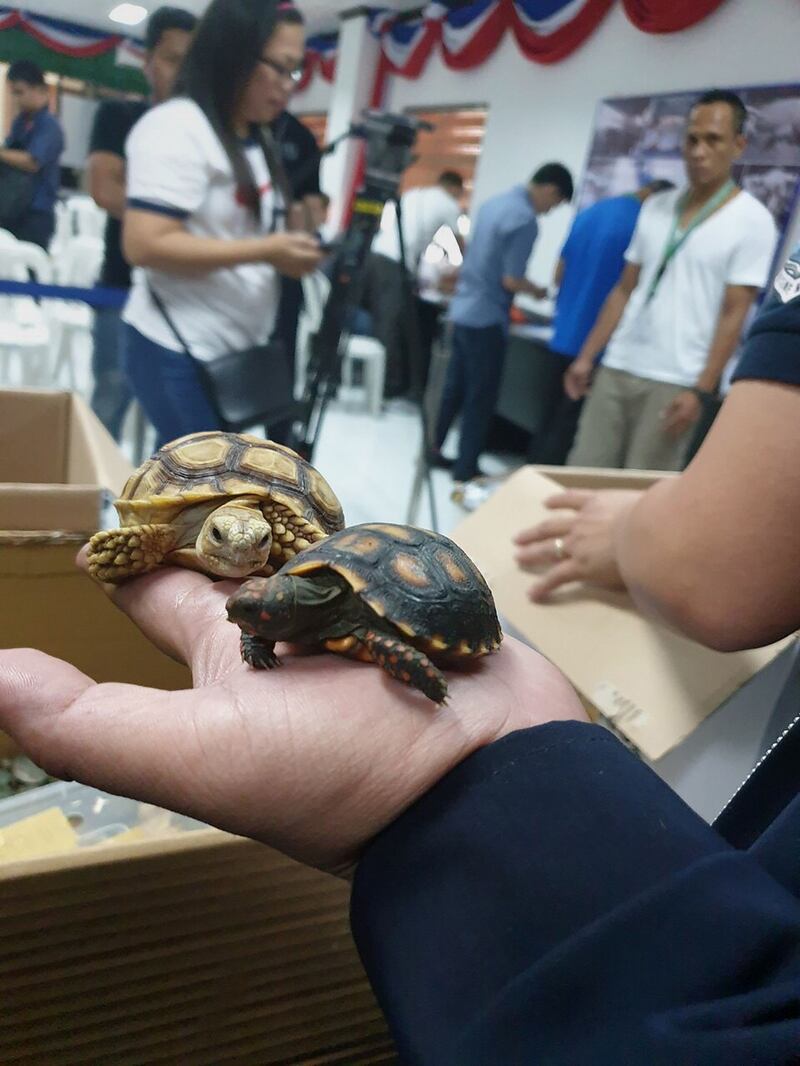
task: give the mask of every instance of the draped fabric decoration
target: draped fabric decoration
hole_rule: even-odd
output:
[[[338,45],[338,35],[322,35],[309,37],[306,42],[306,49],[303,76],[296,89],[297,93],[305,90],[311,82],[316,72],[319,71],[324,80],[330,83],[334,80]]]
[[[628,17],[638,29],[650,33],[666,33],[684,30],[705,18],[721,5],[724,0],[622,0]]]
[[[125,39],[120,35],[110,34],[54,19],[32,15],[22,11],[0,7],[0,31],[16,29],[23,31],[44,47],[58,54],[74,58],[87,59],[96,57],[115,50]]]
[[[609,10],[614,0],[474,0],[470,4],[450,10],[443,2],[429,3],[419,18],[411,20],[398,19],[396,13],[376,12],[370,16],[370,28],[380,41],[391,71],[411,79],[418,78],[435,46],[440,45],[444,62],[450,69],[465,70],[480,65],[494,52],[507,32],[512,32],[523,55],[539,63],[557,62],[577,49],[593,31]]]

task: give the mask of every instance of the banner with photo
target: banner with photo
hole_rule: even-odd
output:
[[[601,199],[631,192],[653,179],[668,179],[679,187],[687,183],[682,154],[684,132],[689,111],[700,92],[694,91],[668,94],[608,99],[600,102],[596,112],[593,137],[577,205],[580,210]],[[770,210],[782,237],[797,201],[800,173],[800,85],[738,88],[734,90],[740,95],[748,110],[747,148],[733,170],[734,179]]]

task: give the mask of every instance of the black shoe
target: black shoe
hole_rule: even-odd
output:
[[[445,457],[440,451],[433,449],[428,450],[427,460],[428,466],[433,469],[451,470],[456,460]]]

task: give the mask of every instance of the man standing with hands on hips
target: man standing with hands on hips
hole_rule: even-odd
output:
[[[689,187],[653,196],[642,208],[620,281],[612,291],[579,354],[565,375],[565,391],[575,400],[588,393],[596,358],[605,350],[602,367],[596,373],[568,462],[572,466],[680,470],[704,403],[715,400],[724,369],[737,348],[745,318],[758,291],[766,284],[776,241],[776,227],[768,209],[734,183],[730,170],[746,147],[744,132],[747,112],[740,98],[732,92],[715,90],[702,95],[689,114],[683,149]]]

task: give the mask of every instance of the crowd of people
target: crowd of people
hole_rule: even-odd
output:
[[[575,693],[553,664],[511,638],[478,669],[452,677],[450,702],[433,713],[405,689],[333,656],[306,656],[266,679],[245,667],[224,606],[233,586],[187,570],[166,569],[117,587],[113,600],[157,645],[192,668],[195,689],[179,693],[96,683],[70,665],[33,650],[0,650],[0,726],[49,772],[189,814],[352,880],[352,931],[404,1062],[429,1066],[487,1066],[539,1062],[787,1066],[800,1060],[800,715],[711,826],[609,732],[590,723]],[[123,320],[97,324],[122,339],[97,373],[122,374],[163,439],[216,425],[196,362],[268,338],[280,317],[280,277],[299,278],[319,267],[324,253],[312,228],[285,228],[292,212],[320,210],[312,183],[299,199],[287,176],[297,159],[263,131],[280,122],[303,57],[303,24],[292,7],[272,0],[214,0],[197,26],[172,11],[151,21],[147,70],[158,104],[138,115],[108,108],[98,116],[91,161],[93,193],[109,210],[109,246],[123,252],[105,271],[138,267]],[[697,99],[685,131],[686,188],[646,187],[578,214],[559,258],[547,418],[531,455],[586,465],[683,467],[705,404],[713,403],[755,297],[767,283],[776,233],[770,213],[733,182],[730,169],[744,145],[744,110],[735,94],[714,91]],[[769,644],[800,627],[800,483],[791,475],[800,450],[800,249],[782,269],[743,344],[730,392],[688,467],[644,492],[566,492],[551,499],[552,518],[514,535],[521,579],[539,570],[531,596],[544,602],[567,581],[627,591],[643,613],[723,652]],[[431,458],[441,465],[448,428],[460,412],[463,426],[453,477],[462,486],[476,477],[502,370],[511,302],[516,294],[545,295],[526,275],[540,217],[573,198],[573,178],[561,163],[547,163],[528,182],[486,202],[478,213],[450,310],[454,343]],[[48,216],[53,188],[44,179],[59,139],[44,113],[43,86],[34,81],[2,161],[43,176],[34,214]],[[373,249],[373,269],[386,279],[412,266],[384,241]],[[446,176],[429,224],[451,214],[458,183]],[[397,332],[397,311],[377,303],[379,328]],[[392,389],[404,387],[402,346],[392,356]],[[243,744],[248,758],[229,761]]]

